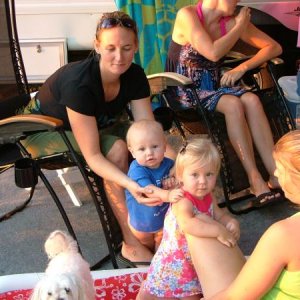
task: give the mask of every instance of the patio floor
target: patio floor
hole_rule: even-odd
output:
[[[49,233],[57,229],[66,230],[65,226],[54,202],[41,182],[39,182],[36,189],[34,196],[31,202],[25,210],[15,215],[10,219],[0,223],[0,276],[4,275],[21,273],[42,272],[46,269],[47,259],[43,249],[44,242]],[[73,185],[83,204],[81,207],[74,206],[69,197],[66,191],[59,180],[55,171],[46,171],[45,174],[54,187],[65,208],[77,235],[85,258],[92,265],[107,252],[107,248],[101,226],[87,190],[82,182],[78,182]],[[288,201],[281,203],[248,213],[248,214],[236,216],[241,225],[241,233],[240,246],[245,255],[249,255],[252,251],[261,234],[274,222],[290,215],[296,211]],[[3,174],[1,174],[0,189],[0,215],[9,210],[22,203],[29,192],[15,186],[14,179],[13,168]],[[111,269],[112,265],[107,263],[100,269]]]

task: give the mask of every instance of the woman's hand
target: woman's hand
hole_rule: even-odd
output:
[[[234,86],[237,81],[242,78],[242,76],[246,73],[247,69],[245,65],[240,65],[226,72],[225,72],[221,78],[220,82],[221,86],[225,87],[226,86]]]
[[[245,6],[241,8],[238,14],[235,18],[236,24],[242,26],[244,27],[242,28],[247,28],[247,27],[250,22],[251,16],[251,12],[249,8]]]
[[[151,187],[140,187],[136,182],[132,181],[131,181],[130,185],[126,187],[128,190],[133,196],[137,201],[138,203],[143,204],[149,206],[154,206],[162,204],[163,202],[160,198],[156,196],[155,197],[151,194],[153,194],[153,189],[152,191]]]

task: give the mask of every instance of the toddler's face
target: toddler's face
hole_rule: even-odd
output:
[[[148,167],[154,169],[159,167],[164,157],[166,149],[166,144],[165,139],[163,134],[157,134],[157,132],[153,132],[152,133],[150,129],[146,134],[142,132],[138,131],[135,135],[134,139],[132,140],[130,150],[133,156],[137,161],[140,165]]]
[[[189,165],[184,166],[181,180],[183,184],[183,188],[197,198],[201,199],[213,190],[215,186],[217,178],[217,173],[214,165],[210,163],[203,166],[202,163],[196,162],[196,163]]]

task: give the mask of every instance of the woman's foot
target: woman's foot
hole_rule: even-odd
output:
[[[273,175],[272,177],[271,175],[267,184],[270,190],[279,190],[277,191],[281,190],[281,188],[277,177]]]
[[[281,193],[277,190],[271,190],[276,188],[280,185],[279,184],[276,177],[275,176],[271,176],[269,181],[267,184],[265,181],[257,179],[258,180],[254,180],[251,186],[251,192],[257,197],[254,201],[254,205],[258,206],[260,205],[264,205],[270,202],[272,202],[283,199],[282,198],[282,193]]]

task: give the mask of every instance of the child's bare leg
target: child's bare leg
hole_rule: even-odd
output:
[[[161,242],[163,233],[163,230],[161,230],[159,231],[154,233],[155,250],[155,252],[156,252]]]
[[[200,281],[203,292],[205,298],[207,298],[226,288],[236,277],[243,266],[246,260],[238,246],[230,248],[224,245],[214,238],[198,238],[190,235],[186,235],[193,263]]]
[[[140,243],[147,247],[148,249],[154,253],[155,247],[155,243],[154,234],[150,232],[143,232],[139,231],[134,228],[129,224],[129,228],[130,228],[134,236],[138,239]]]

